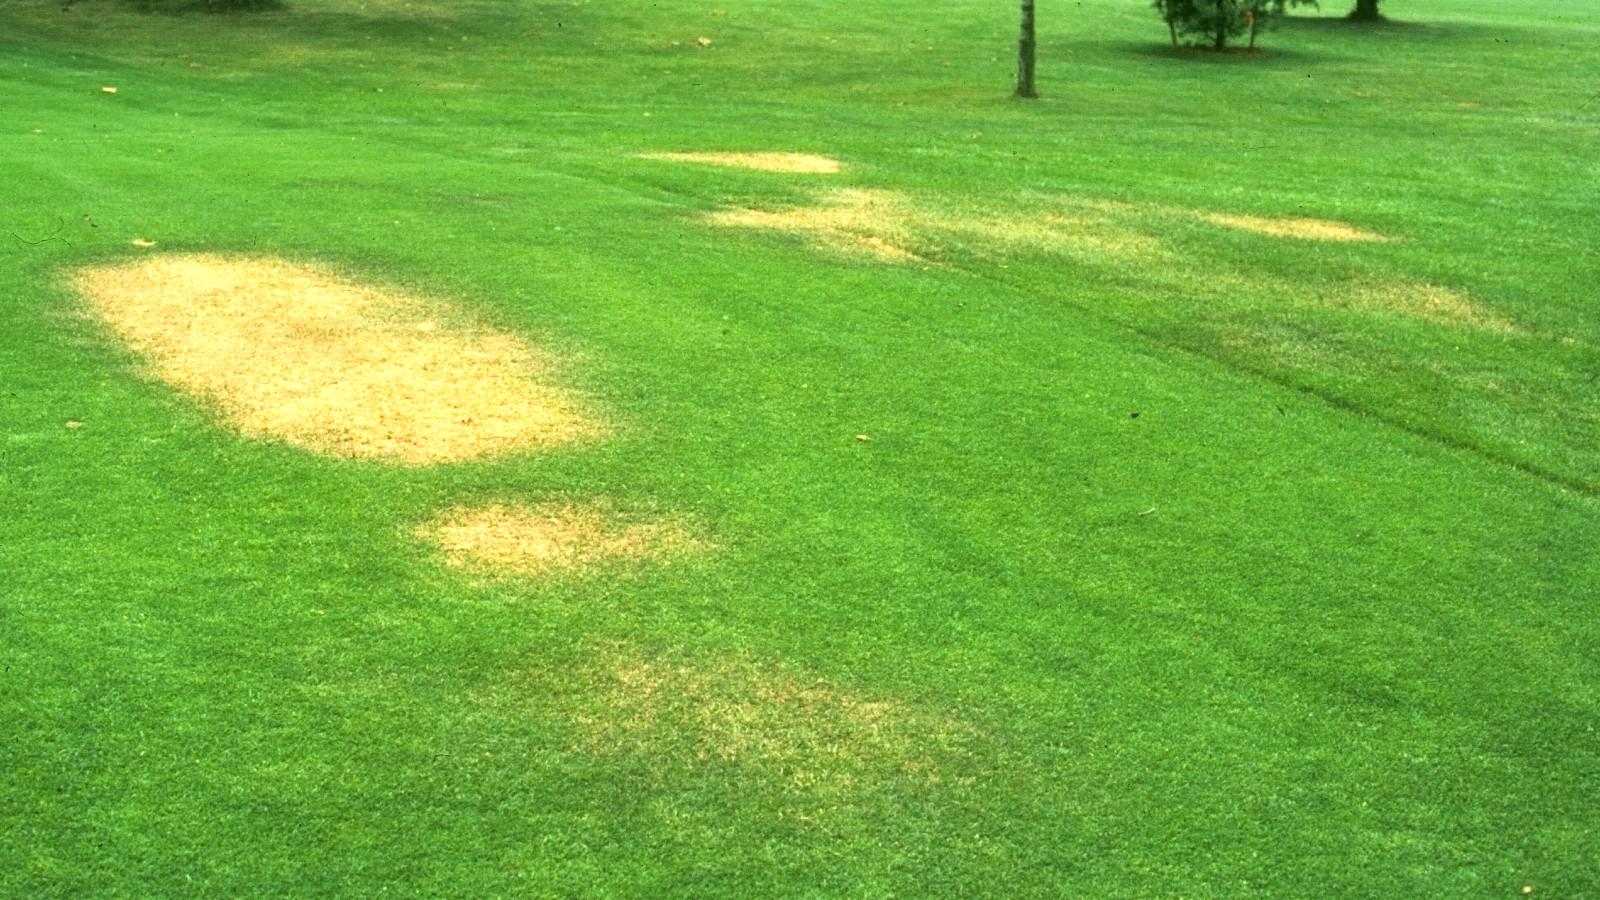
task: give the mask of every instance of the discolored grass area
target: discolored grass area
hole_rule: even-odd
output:
[[[1016,5],[985,0],[744,3],[302,0],[252,15],[143,15],[114,0],[0,3],[0,163],[0,651],[0,895],[1483,897],[1595,896],[1600,702],[1600,322],[1595,305],[1600,11],[1554,0],[1384,0],[1389,24],[1352,27],[1340,7],[1300,8],[1248,53],[1174,52],[1147,2],[1040,4],[1040,101],[1013,100]]]
[[[1382,235],[1344,223],[1312,218],[1276,218],[1207,212],[1200,215],[1204,220],[1216,225],[1275,237],[1346,242],[1381,242],[1391,239]]]
[[[779,151],[758,152],[669,152],[641,154],[641,158],[743,169],[755,171],[794,174],[833,174],[842,171],[842,163],[832,158],[816,154]]]
[[[951,714],[920,709],[894,697],[871,697],[784,664],[739,658],[708,660],[688,655],[652,655],[619,643],[593,648],[575,675],[586,687],[558,709],[575,732],[574,750],[642,768],[664,779],[695,772],[731,771],[754,786],[765,786],[812,805],[811,814],[861,801],[863,796],[896,782],[927,791],[969,773],[962,756],[982,752],[983,734]],[[550,715],[549,705],[533,701],[527,707],[534,714]]]
[[[903,199],[885,191],[847,189],[830,193],[818,204],[778,210],[740,209],[721,210],[708,215],[705,220],[714,225],[796,233],[827,249],[870,256],[889,262],[911,262],[921,259],[904,245],[912,240],[907,225]]]
[[[153,374],[214,407],[243,435],[288,442],[333,455],[427,464],[575,443],[596,436],[601,426],[580,412],[574,397],[547,383],[553,365],[516,336],[469,326],[443,305],[361,285],[310,267],[269,259],[192,255],[146,257],[129,263],[91,267],[75,273],[73,283],[107,324],[149,360]]]
[[[1118,224],[1115,217],[1095,210],[1098,204],[1078,198],[1060,198],[1062,202],[1016,215],[1006,215],[1003,207],[974,205],[971,194],[953,193],[954,206],[945,206],[884,189],[848,188],[822,192],[812,203],[779,209],[734,208],[714,211],[703,218],[707,223],[722,227],[755,229],[800,235],[824,250],[896,263],[929,263],[932,257],[949,256],[949,244],[969,245],[991,253],[1037,253],[1074,254],[1101,260],[1156,257],[1160,251],[1158,239]]]
[[[547,503],[539,505],[509,505],[496,503],[478,507],[457,507],[418,527],[414,535],[439,547],[446,562],[455,567],[501,574],[538,575],[582,570],[611,561],[666,561],[681,555],[711,549],[708,542],[696,538],[686,526],[672,521],[624,521],[611,511],[595,504]]]
[[[1359,285],[1351,292],[1355,303],[1370,309],[1385,310],[1443,325],[1461,327],[1502,334],[1515,334],[1520,330],[1514,323],[1461,292],[1426,282],[1391,282],[1372,285]]]

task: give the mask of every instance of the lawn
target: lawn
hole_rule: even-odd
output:
[[[1001,0],[768,0],[616,2],[305,0],[251,15],[151,15],[108,0],[0,2],[0,651],[0,895],[1122,896],[1600,896],[1600,333],[1600,6],[1554,0],[1384,0],[1390,24],[1349,26],[1341,3],[1296,12],[1249,54],[1178,50],[1141,0],[1040,3],[1040,100],[1010,98],[1016,9]],[[382,458],[254,430],[170,376],[86,291],[87,275],[163,260],[271,261],[383,297],[428,297],[471,358],[480,332],[552,359],[538,374],[587,415],[583,439],[458,459]],[[521,505],[667,524],[619,547],[675,547],[535,571],[462,564],[436,543],[444,512]],[[813,153],[839,171],[767,172],[663,154]],[[235,383],[298,368],[236,351]],[[163,321],[184,341],[211,326],[180,311]]]

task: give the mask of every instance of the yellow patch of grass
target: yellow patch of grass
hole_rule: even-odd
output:
[[[1200,212],[1199,216],[1207,222],[1224,227],[1277,237],[1342,242],[1386,242],[1392,239],[1383,235],[1341,222],[1311,218],[1278,218],[1208,212]]]
[[[73,281],[95,312],[148,361],[155,376],[211,405],[234,428],[247,437],[282,441],[330,455],[421,465],[572,443],[595,435],[602,429],[582,413],[573,396],[547,383],[552,361],[515,336],[460,323],[460,316],[442,304],[355,283],[315,267],[270,259],[198,255],[165,255],[80,270]]]
[[[948,239],[973,242],[1007,251],[1028,250],[1130,258],[1146,258],[1159,252],[1156,239],[1109,222],[1109,214],[1087,208],[1069,214],[1048,210],[1001,217],[989,208],[951,211],[923,204],[895,191],[852,188],[829,191],[818,196],[815,204],[772,210],[742,208],[717,211],[706,216],[710,223],[721,226],[763,229],[805,235],[817,246],[844,253],[870,256],[889,263],[928,262],[921,250]]]
[[[1159,243],[1152,237],[1111,223],[1100,217],[1089,215],[1050,213],[1013,217],[940,217],[934,220],[939,227],[959,236],[967,236],[1011,250],[1034,250],[1129,258],[1149,258],[1159,253]]]
[[[893,699],[869,696],[785,665],[729,658],[712,663],[646,655],[624,644],[601,647],[580,677],[588,684],[572,714],[580,734],[578,748],[597,755],[634,757],[669,767],[734,766],[779,782],[784,787],[816,796],[856,790],[892,779],[934,784],[947,777],[948,760],[978,736],[977,730],[965,723]]]
[[[1360,306],[1388,311],[1447,325],[1505,334],[1518,333],[1522,330],[1511,320],[1487,308],[1464,292],[1426,282],[1392,281],[1358,287],[1354,293],[1354,301]]]
[[[909,228],[912,214],[907,200],[893,192],[863,189],[843,189],[825,194],[818,205],[793,207],[781,210],[733,209],[714,212],[707,216],[707,221],[719,226],[765,229],[806,235],[819,245],[841,252],[868,255],[890,262],[911,262],[921,258],[905,246],[912,240]]]
[[[606,562],[621,560],[663,560],[710,548],[707,543],[696,538],[684,524],[671,521],[620,522],[617,516],[602,506],[555,502],[534,506],[502,504],[454,508],[415,529],[415,536],[438,546],[447,565],[495,574],[538,575],[580,570]]]
[[[640,154],[642,158],[658,160],[718,166],[768,172],[796,174],[832,174],[840,172],[843,168],[840,162],[829,157],[816,154],[792,152],[661,152]]]

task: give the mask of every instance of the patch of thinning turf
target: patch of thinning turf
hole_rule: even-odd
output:
[[[819,246],[849,254],[870,256],[887,262],[913,262],[921,258],[907,247],[913,239],[908,225],[911,215],[909,200],[896,193],[882,190],[852,188],[828,192],[814,205],[798,206],[777,210],[763,210],[746,208],[715,211],[707,216],[708,221],[718,226],[752,228],[802,234]]]
[[[439,547],[448,566],[493,574],[538,575],[581,571],[607,562],[623,560],[667,561],[685,554],[709,549],[709,543],[696,537],[685,523],[669,520],[630,521],[600,504],[550,502],[534,506],[500,503],[452,508],[414,530],[415,536]]]
[[[767,151],[763,152],[665,152],[640,154],[640,158],[745,169],[756,171],[795,174],[832,174],[840,172],[843,167],[839,161],[823,155],[808,153]]]
[[[567,673],[582,686],[568,696],[564,712],[576,727],[575,750],[603,757],[635,762],[660,773],[717,769],[760,781],[818,809],[889,784],[936,785],[965,778],[959,762],[973,750],[982,736],[978,728],[949,714],[925,709],[895,698],[868,695],[789,665],[737,657],[714,659],[648,654],[628,644],[610,643],[598,647],[579,671]]]
[[[1223,227],[1276,237],[1310,240],[1345,242],[1386,242],[1393,239],[1384,235],[1342,222],[1306,217],[1293,217],[1281,218],[1208,212],[1201,212],[1198,216],[1209,223]]]
[[[602,430],[572,394],[549,383],[553,359],[516,336],[466,324],[445,304],[360,284],[311,266],[270,259],[197,254],[160,256],[79,270],[73,281],[95,312],[148,361],[155,376],[211,405],[243,436],[285,441],[324,454],[419,465],[567,444],[594,436]]]
[[[1005,216],[984,212],[963,215],[927,213],[918,216],[918,227],[993,246],[1009,252],[1027,251],[1129,259],[1153,258],[1159,251],[1159,242],[1151,236],[1114,224],[1106,217],[1085,209],[1074,213],[1051,212]]]
[[[1355,292],[1356,302],[1363,307],[1387,311],[1440,324],[1505,334],[1519,333],[1521,329],[1514,322],[1484,305],[1466,293],[1455,289],[1423,281],[1397,280],[1359,286]]]
[[[706,219],[718,226],[761,229],[804,235],[816,246],[848,254],[869,256],[888,263],[927,262],[927,252],[951,239],[1007,252],[1030,251],[1127,258],[1154,256],[1159,246],[1154,238],[1112,223],[1108,215],[1086,206],[1068,213],[1052,210],[1034,210],[1007,216],[992,208],[951,209],[917,200],[902,193],[880,189],[847,188],[821,193],[813,204],[770,210],[742,208],[713,211]]]

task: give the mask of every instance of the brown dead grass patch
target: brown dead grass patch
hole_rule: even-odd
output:
[[[1277,237],[1311,240],[1346,242],[1386,242],[1392,239],[1383,235],[1341,222],[1311,218],[1277,218],[1209,212],[1201,212],[1200,217],[1206,221],[1219,226]]]
[[[718,226],[765,229],[806,235],[817,244],[836,251],[860,255],[869,255],[889,262],[910,262],[920,260],[919,256],[910,250],[912,210],[904,197],[889,191],[862,189],[845,189],[824,194],[819,205],[795,207],[781,210],[735,209],[712,212],[706,220]]]
[[[823,155],[793,152],[663,152],[639,154],[643,158],[658,160],[717,166],[767,172],[797,174],[832,174],[840,172],[843,167],[839,161]]]
[[[1359,287],[1355,293],[1355,301],[1360,306],[1388,311],[1447,325],[1505,334],[1518,333],[1522,330],[1511,320],[1487,308],[1466,293],[1450,288],[1426,282],[1393,281]]]
[[[669,560],[676,556],[709,549],[709,544],[696,538],[685,524],[668,520],[626,521],[602,505],[555,502],[534,506],[495,504],[477,507],[456,507],[417,528],[414,535],[440,547],[445,562],[453,567],[516,575],[540,575],[579,570],[603,563],[622,560]]]
[[[946,779],[949,760],[978,736],[978,731],[966,723],[893,699],[869,696],[786,665],[731,658],[712,662],[648,656],[631,647],[614,643],[600,648],[581,675],[587,685],[571,714],[579,732],[578,749],[594,754],[647,760],[652,768],[733,766],[775,781],[790,789],[823,795],[869,787],[874,782],[909,779],[926,785]]]
[[[217,409],[228,423],[248,437],[283,441],[330,455],[377,459],[407,464],[429,464],[569,443],[598,434],[599,425],[582,414],[573,396],[544,382],[552,362],[515,336],[465,324],[444,305],[355,283],[314,267],[276,260],[205,255],[168,255],[79,270],[74,283],[101,318],[147,359],[155,375]]]

